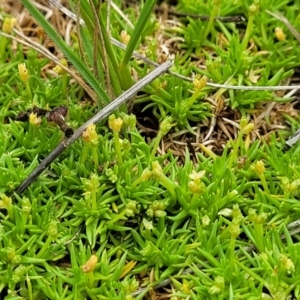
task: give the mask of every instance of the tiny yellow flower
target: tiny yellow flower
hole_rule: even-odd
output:
[[[82,266],[82,270],[84,273],[88,273],[93,272],[93,271],[95,268],[97,264],[98,260],[98,259],[96,255],[92,255],[86,263]]]
[[[241,130],[244,135],[248,135],[254,128],[254,123],[250,123],[248,124],[241,129]]]
[[[141,175],[142,182],[143,181],[147,181],[151,178],[152,174],[152,171],[149,170],[149,168],[145,168],[147,169],[144,169]]]
[[[18,21],[14,18],[11,18],[7,17],[6,19],[5,17],[2,28],[3,32],[8,33],[6,34],[10,34],[12,31],[17,22]]]
[[[262,160],[260,160],[256,162],[254,166],[255,172],[259,175],[263,174],[265,172],[265,168],[264,164]]]
[[[249,8],[249,13],[250,17],[252,15],[254,15],[258,12],[259,8],[259,1],[254,1],[254,2]]]
[[[281,27],[276,27],[275,30],[275,35],[277,39],[277,40],[282,41],[284,41],[286,38],[286,36]]]
[[[110,116],[108,121],[109,125],[110,128],[113,132],[118,133],[120,132],[123,124],[123,120],[120,118],[116,118],[114,117],[116,116],[112,115]]]
[[[128,31],[122,30],[120,35],[120,39],[122,43],[127,45],[128,44],[130,40],[130,35],[126,32]]]
[[[53,69],[58,75],[62,75],[66,73],[66,72],[60,65],[56,65]],[[68,65],[67,60],[63,58],[63,59],[60,60],[60,62],[63,66],[67,67]]]
[[[194,169],[190,175],[189,173],[189,178],[193,180],[198,180],[202,178],[205,174],[207,172],[204,170],[200,170],[202,171],[196,172]]]
[[[295,268],[294,264],[291,259],[289,259],[286,255],[282,254],[281,253],[279,259],[282,265],[287,272],[289,274],[293,273],[295,270]]]
[[[161,177],[163,175],[163,171],[161,166],[160,165],[157,161],[153,161],[152,164],[152,173],[153,177],[157,179]]]
[[[96,126],[95,124],[92,124],[88,125],[86,130],[83,132],[82,137],[85,142],[90,143],[94,145],[97,145],[98,143],[98,135],[96,131]]]
[[[23,82],[27,82],[29,77],[28,71],[26,67],[26,64],[25,63],[22,63],[18,64],[18,66],[19,74]]]
[[[34,126],[39,127],[39,124],[40,126],[42,120],[41,119],[41,118],[36,116],[38,115],[34,113],[31,113],[29,116],[29,123],[33,125]]]
[[[11,198],[6,196],[7,195],[2,195],[0,202],[0,208],[4,208],[6,209],[11,207],[12,205],[12,200]]]
[[[198,77],[196,77],[193,82],[194,88],[196,90],[200,90],[204,87],[206,86],[207,82],[207,80],[205,76],[204,76],[200,78]]]

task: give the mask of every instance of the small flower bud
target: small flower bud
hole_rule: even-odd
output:
[[[21,78],[21,79],[23,82],[27,82],[29,77],[28,71],[26,67],[25,63],[21,63],[19,64],[18,65],[19,74]]]
[[[134,216],[135,214],[139,212],[139,206],[137,202],[132,200],[131,200],[127,203],[126,208],[126,215],[130,217]]]
[[[87,192],[95,192],[99,186],[99,178],[96,173],[92,173],[90,177],[90,179],[82,178],[82,181],[84,186],[84,190]]]
[[[40,117],[37,117],[37,114],[33,113],[30,113],[29,118],[29,123],[34,126],[37,127],[39,127],[41,123],[41,121],[42,121]]]
[[[237,224],[231,223],[229,227],[229,232],[230,230],[231,237],[236,239],[239,235],[241,231],[240,228],[241,227]]]
[[[290,182],[288,178],[286,177],[281,177],[280,180],[281,180],[281,184],[282,188],[285,192],[289,192],[291,191],[290,188]]]
[[[12,200],[11,198],[6,196],[7,195],[3,195],[1,196],[0,205],[0,210],[1,208],[10,209],[12,206]]]
[[[194,194],[198,194],[202,193],[205,188],[205,185],[201,182],[194,181],[190,181],[188,184],[189,191],[193,193]]]
[[[262,213],[258,215],[257,218],[256,223],[259,224],[264,224],[267,219],[267,215],[268,217],[267,213]]]
[[[161,166],[160,165],[157,161],[153,161],[152,164],[152,173],[153,177],[157,179],[161,177],[163,175],[163,171]]]
[[[226,217],[231,217],[232,215],[232,209],[226,208],[222,209],[218,212],[218,216],[219,215]]]
[[[277,39],[277,40],[282,41],[284,41],[286,38],[286,36],[283,31],[282,28],[278,27],[276,27],[275,30],[275,35]]]
[[[96,131],[96,125],[94,124],[90,124],[90,126],[89,124],[84,132],[83,131],[82,138],[85,142],[90,143],[93,145],[97,145],[99,137]]]
[[[127,127],[134,128],[136,125],[136,116],[132,114],[129,115],[124,113],[121,113],[121,116],[124,122],[124,125]]]
[[[93,272],[97,264],[98,260],[98,259],[96,255],[92,255],[86,263],[82,266],[82,270],[84,273],[88,273]]]
[[[205,175],[206,171],[204,170],[198,172],[197,173],[194,169],[190,175],[189,173],[189,178],[195,181],[198,181]]]
[[[131,147],[131,145],[129,141],[130,140],[125,139],[123,140],[122,141],[122,146],[125,151],[129,151]]]
[[[224,277],[218,276],[217,276],[214,281],[214,285],[212,286],[211,287],[208,292],[210,293],[208,294],[215,295],[221,293],[224,288],[225,284],[225,282]]]
[[[6,17],[3,22],[3,24],[2,29],[4,33],[10,34],[13,30],[14,26],[16,25],[17,21],[15,18]]]
[[[20,264],[21,262],[21,256],[19,255],[15,255],[12,260],[11,262],[14,264]]]
[[[62,75],[66,73],[65,69],[63,69],[60,65],[56,65],[53,69],[58,75]],[[63,59],[60,60],[60,62],[63,66],[67,67],[68,65],[67,60],[63,58]]]
[[[105,173],[106,175],[112,183],[114,183],[118,180],[118,176],[117,175],[114,171],[113,169],[109,168],[107,168]]]
[[[251,208],[250,208],[248,212],[248,217],[249,221],[254,222],[256,222],[257,218],[257,214],[255,209]]]
[[[149,168],[145,168],[147,169],[144,169],[142,175],[141,173],[141,177],[142,181],[148,181],[152,176],[152,171],[149,170]]]
[[[248,135],[254,128],[254,123],[250,123],[248,124],[244,127],[241,129],[241,130],[244,135]]]
[[[259,5],[258,1],[254,1],[254,2],[249,8],[249,15],[251,16],[255,15],[258,11],[259,9]]]
[[[289,190],[292,194],[293,193],[297,194],[298,191],[300,186],[300,179],[298,179],[293,181],[289,184],[288,188],[288,192]]]
[[[31,211],[31,204],[29,199],[28,198],[24,198],[22,201],[22,211],[24,215],[29,215]]]
[[[289,274],[293,273],[295,271],[295,267],[294,264],[291,259],[289,259],[286,255],[282,254],[281,253],[279,259],[283,267],[287,272]]]
[[[48,234],[52,239],[56,239],[58,234],[57,221],[51,221],[48,229]]]
[[[240,121],[240,128],[242,129],[248,124],[249,120],[245,117],[243,116]]]
[[[14,269],[14,274],[20,277],[24,275],[26,271],[26,267],[24,265],[20,265]]]
[[[166,216],[166,212],[161,210],[155,210],[154,212],[154,216],[158,218],[165,217]]]
[[[153,225],[152,221],[148,221],[147,219],[143,218],[142,223],[143,221],[143,225],[144,225],[146,229],[151,230],[153,229]]]
[[[200,78],[198,77],[196,77],[193,82],[194,88],[196,90],[200,90],[204,87],[206,86],[207,82],[207,78],[204,76]]]
[[[210,222],[210,218],[206,215],[204,217],[203,215],[202,222],[203,227],[204,227],[208,226]]]
[[[8,261],[12,261],[13,259],[16,255],[16,253],[14,249],[10,247],[9,246],[6,250],[6,253]]]
[[[259,175],[263,174],[265,171],[265,169],[264,164],[262,160],[260,160],[256,162],[254,166],[254,168],[255,172]]]
[[[169,116],[167,117],[161,122],[160,127],[160,131],[162,135],[166,135],[169,131],[174,125],[173,123],[172,125],[172,117]]]
[[[128,44],[130,40],[130,35],[126,32],[128,31],[122,30],[120,35],[120,39],[122,43],[126,45]]]
[[[115,115],[110,115],[108,121],[109,126],[112,131],[116,133],[119,133],[121,130],[123,124],[123,120],[120,118],[116,118]]]

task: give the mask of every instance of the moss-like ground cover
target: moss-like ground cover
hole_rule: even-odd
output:
[[[97,0],[65,1],[65,5],[76,14],[74,21],[45,1],[34,2],[22,0],[1,3],[0,70],[0,299],[53,299],[57,300],[84,299],[298,299],[300,295],[300,245],[299,241],[300,211],[300,160],[299,145],[286,146],[286,140],[299,126],[299,92],[291,86],[299,84],[300,32],[300,5],[297,1],[277,0],[179,1],[170,3],[118,1],[101,3]],[[24,191],[17,188],[55,147],[104,107],[156,67],[139,58],[139,54],[159,64],[169,59],[174,61],[170,73],[158,77],[100,123],[88,126],[79,139],[67,148]],[[111,37],[127,45],[126,51],[116,47]],[[50,61],[51,52],[57,62]],[[50,50],[46,57],[40,53]]]

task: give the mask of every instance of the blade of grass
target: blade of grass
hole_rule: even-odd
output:
[[[122,62],[120,64],[119,68],[120,74],[124,74],[121,79],[121,84],[123,89],[127,89],[131,86],[133,82],[128,65],[129,62],[133,53],[139,42],[143,31],[150,17],[156,2],[155,0],[147,0],[142,10],[136,25],[135,25],[133,33],[126,48]]]
[[[59,35],[29,0],[21,0],[22,4],[24,5],[34,18],[40,25],[59,48],[68,59],[71,62],[81,75],[94,90],[104,103],[107,104],[110,102],[108,96],[99,83],[88,68],[83,62],[70,48]]]

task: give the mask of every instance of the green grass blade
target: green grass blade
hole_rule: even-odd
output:
[[[68,59],[72,63],[76,69],[86,81],[90,85],[105,104],[107,104],[110,102],[107,95],[97,80],[88,68],[83,62],[70,48],[53,28],[45,19],[29,0],[21,0],[22,4],[24,5],[34,18],[40,25]]]
[[[126,49],[125,52],[122,62],[123,65],[128,65],[129,62],[131,58],[133,52],[138,44],[143,31],[150,17],[156,2],[155,0],[147,0],[142,10],[136,25],[135,26],[134,30]]]

